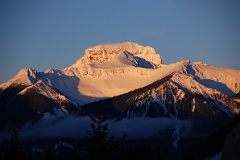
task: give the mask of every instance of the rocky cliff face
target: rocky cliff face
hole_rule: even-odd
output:
[[[161,65],[162,63],[162,61],[160,55],[156,53],[155,49],[151,48],[153,47],[146,46],[142,46],[136,43],[128,42],[123,42],[125,43],[109,44],[102,44],[86,49],[84,55],[81,59],[76,62],[74,66],[76,66],[84,64],[105,63],[110,61],[110,60],[117,57],[125,51],[126,51],[132,54],[137,57],[144,59],[152,63],[157,66]]]

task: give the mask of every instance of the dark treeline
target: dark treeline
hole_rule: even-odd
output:
[[[216,131],[199,143],[184,150],[179,153],[175,152],[174,149],[164,143],[155,143],[151,141],[144,140],[140,141],[131,141],[127,139],[127,135],[123,135],[121,139],[116,139],[110,136],[108,132],[108,125],[103,117],[91,118],[92,122],[91,129],[87,132],[84,140],[69,140],[60,138],[52,140],[46,140],[39,143],[35,143],[31,144],[20,141],[18,137],[18,129],[13,129],[12,131],[10,141],[5,144],[4,147],[1,147],[0,158],[2,160],[63,160],[102,160],[131,160],[136,159],[141,160],[145,160],[149,159],[153,160],[184,159],[204,159],[222,151],[224,159],[235,159],[240,157],[239,152],[234,154],[234,149],[230,149],[232,145],[239,146],[240,142],[235,142],[238,134],[235,133],[239,131],[240,122],[238,117],[232,125],[229,125]],[[67,143],[61,143],[56,149],[56,142],[60,141],[63,141]],[[235,135],[235,139],[231,138]],[[231,153],[230,155],[229,149]]]

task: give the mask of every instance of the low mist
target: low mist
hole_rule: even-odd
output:
[[[66,118],[60,120],[53,116],[45,116],[37,122],[31,124],[29,123],[19,130],[19,139],[29,140],[27,139],[35,140],[47,138],[62,137],[68,138],[79,139],[83,138],[87,135],[87,131],[91,130],[91,126],[92,120],[88,117],[81,117],[69,116]],[[109,120],[103,123],[108,123],[108,131],[110,136],[117,137],[121,137],[126,134],[127,139],[133,139],[146,138],[154,136],[160,137],[164,136],[164,131],[169,129],[173,130],[176,128],[180,128],[181,132],[183,136],[189,133],[191,129],[192,125],[190,121],[184,120],[175,120],[168,118],[136,118],[132,119],[124,119],[120,121],[115,121]],[[0,134],[1,137],[4,137],[4,139],[9,138],[10,132],[6,131]]]

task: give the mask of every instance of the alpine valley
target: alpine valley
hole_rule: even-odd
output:
[[[108,124],[108,132],[110,136],[119,140],[126,150],[143,142],[147,146],[151,146],[146,154],[149,159],[202,159],[220,154],[224,157],[230,154],[226,145],[239,150],[239,144],[234,146],[235,139],[231,137],[234,127],[236,131],[240,110],[240,70],[215,67],[201,61],[191,62],[186,60],[170,64],[164,64],[160,55],[151,47],[130,42],[111,44],[102,44],[86,49],[82,57],[72,65],[62,70],[51,68],[43,72],[38,71],[33,68],[23,68],[14,77],[0,85],[0,131],[1,141],[5,142],[12,128],[17,128],[19,132],[19,139],[28,143],[34,155],[39,154],[46,148],[46,144],[56,149],[63,148],[70,150],[82,150],[79,144],[87,144],[85,135],[91,128],[91,123],[96,123],[101,126],[100,122]],[[156,146],[160,146],[158,152],[161,156],[154,155]]]

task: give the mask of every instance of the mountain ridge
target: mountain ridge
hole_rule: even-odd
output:
[[[233,96],[240,91],[240,79],[239,77],[240,71],[236,70],[214,67],[202,62],[181,61],[173,64],[164,64],[160,63],[156,65],[146,60],[140,61],[134,52],[138,50],[145,52],[148,54],[153,55],[157,54],[155,50],[135,43],[125,42],[127,43],[111,44],[104,44],[86,49],[85,57],[89,56],[88,50],[95,50],[109,49],[111,52],[118,48],[117,56],[114,56],[106,62],[86,64],[88,63],[82,63],[84,56],[78,60],[75,64],[62,70],[52,69],[48,69],[44,72],[38,72],[32,68],[27,68],[20,70],[16,76],[4,83],[0,84],[0,89],[3,90],[12,85],[32,85],[40,80],[59,91],[69,98],[73,103],[82,105],[93,101],[109,97],[113,97],[150,84],[173,72],[176,72],[175,81],[192,91],[210,95],[211,92],[220,92],[228,95]],[[80,65],[75,66],[81,61]],[[129,52],[133,50],[133,53]],[[119,67],[114,67],[116,65]]]
[[[182,61],[170,64],[162,64],[160,57],[152,47],[146,46],[142,46],[136,43],[124,42],[126,43],[110,44],[102,44],[86,49],[84,56],[81,58],[74,64],[62,70],[48,68],[45,72],[38,72],[33,68],[22,68],[15,77],[4,83],[0,84],[0,90],[4,91],[9,87],[16,87],[25,88],[27,87],[34,88],[36,92],[41,94],[59,104],[60,100],[59,97],[63,96],[62,99],[77,106],[82,105],[99,100],[113,97],[124,94],[149,85],[173,73],[172,79],[176,84],[181,86],[193,93],[204,95],[211,98],[224,105],[229,104],[228,99],[240,92],[240,71],[230,69],[214,67],[203,62],[198,62]],[[104,61],[94,61],[88,62],[90,56],[105,57],[110,56]],[[234,112],[239,112],[233,101],[231,109]],[[157,55],[158,60],[150,59],[156,55]],[[39,88],[40,83],[46,89]],[[50,94],[49,90],[51,90],[55,94]]]

